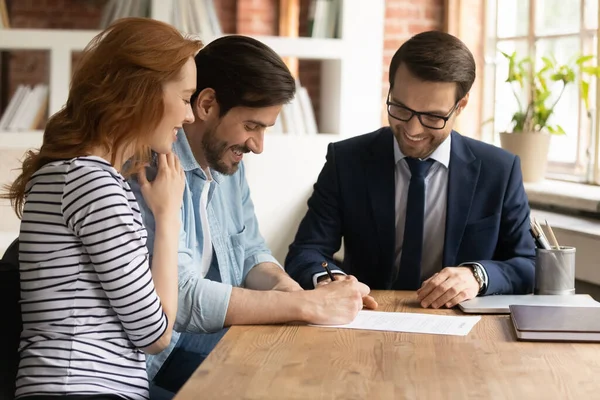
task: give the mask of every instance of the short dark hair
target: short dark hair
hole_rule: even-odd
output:
[[[230,35],[216,39],[204,47],[195,57],[197,72],[197,89],[191,99],[193,105],[201,91],[207,88],[214,89],[220,109],[220,116],[224,115],[231,109],[238,106],[256,108],[268,107],[287,103],[294,98],[296,87],[295,79],[281,58],[270,47],[255,39],[240,35]]]
[[[457,83],[456,102],[464,97],[470,90],[476,75],[476,66],[474,58],[471,52],[463,42],[454,36],[440,31],[426,31],[413,36],[398,49],[392,58],[389,71],[389,77],[390,89],[394,86],[396,73],[400,65],[404,64],[413,75],[424,81],[443,82],[453,82]]]

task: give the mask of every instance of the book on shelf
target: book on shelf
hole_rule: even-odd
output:
[[[301,135],[306,134],[312,135],[318,133],[317,125],[310,97],[306,88],[302,86],[297,79],[296,95],[291,101],[283,106],[279,116],[278,121],[270,131],[274,133],[281,133]]]
[[[0,0],[0,29],[3,28],[10,28],[10,24],[7,5],[5,0]]]
[[[311,134],[317,134],[318,130],[314,113],[311,100],[308,91],[305,87],[300,86],[297,90],[296,96],[300,105],[300,109],[302,113],[303,117],[304,125],[306,133]]]
[[[317,38],[335,38],[339,37],[339,32],[337,32],[339,28],[340,0],[312,0],[309,6],[308,21],[308,33],[310,37]]]
[[[104,29],[117,19],[128,17],[150,17],[150,0],[109,0],[104,7],[101,18],[100,29]]]
[[[182,32],[199,36],[202,41],[209,41],[223,34],[220,22],[217,15],[213,0],[173,0],[172,7],[171,21],[172,25]],[[150,17],[151,13],[151,7],[150,0],[109,0],[104,7],[100,24],[100,29],[104,29],[117,19],[129,17]]]
[[[37,129],[45,116],[48,102],[48,86],[45,84],[39,84],[33,87],[26,85],[19,85],[16,90],[4,112],[0,118],[0,131],[28,131]]]
[[[196,35],[202,40],[206,42],[223,35],[221,25],[217,15],[213,0],[173,0],[172,19],[172,24],[179,30],[185,33]]]

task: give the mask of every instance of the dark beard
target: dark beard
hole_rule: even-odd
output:
[[[237,172],[239,165],[238,161],[229,166],[223,160],[223,158],[230,149],[241,151],[243,153],[248,153],[250,150],[245,146],[235,145],[237,146],[229,146],[227,142],[221,141],[215,137],[215,133],[216,129],[211,129],[205,133],[202,139],[202,144],[206,160],[210,168],[224,175],[232,175]]]

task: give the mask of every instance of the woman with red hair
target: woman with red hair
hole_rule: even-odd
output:
[[[48,120],[40,150],[27,152],[20,174],[2,197],[8,198],[21,218],[19,260],[23,329],[21,335],[19,368],[16,380],[16,399],[66,398],[71,399],[145,399],[149,397],[144,352],[157,354],[169,343],[177,308],[177,254],[180,210],[184,185],[183,171],[171,148],[182,125],[194,120],[189,101],[196,88],[196,70],[193,57],[201,47],[201,42],[184,37],[170,25],[151,19],[130,18],[116,21],[89,44],[73,77],[66,106]],[[138,173],[143,195],[156,219],[156,238],[151,270],[146,243],[147,235],[137,203],[124,177]],[[158,174],[151,183],[139,173],[150,160],[151,149],[158,154]]]

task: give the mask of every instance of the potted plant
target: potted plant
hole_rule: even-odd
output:
[[[585,104],[585,109],[589,111],[589,83],[584,76],[599,76],[599,68],[595,66],[584,66],[586,62],[591,60],[593,56],[588,55],[575,58],[564,64],[558,63],[554,57],[541,57],[542,66],[539,70],[533,72],[534,64],[530,58],[517,59],[516,51],[511,54],[501,53],[509,61],[507,82],[510,84],[518,105],[518,110],[513,114],[511,122],[512,132],[500,132],[501,147],[520,157],[524,182],[535,182],[543,180],[545,173],[551,135],[562,135],[567,134],[559,124],[550,124],[549,120],[568,85],[579,83],[580,95]],[[521,101],[518,90],[522,91],[529,89],[526,104]],[[551,96],[556,83],[562,84],[557,97]],[[591,117],[590,111],[587,116]]]

